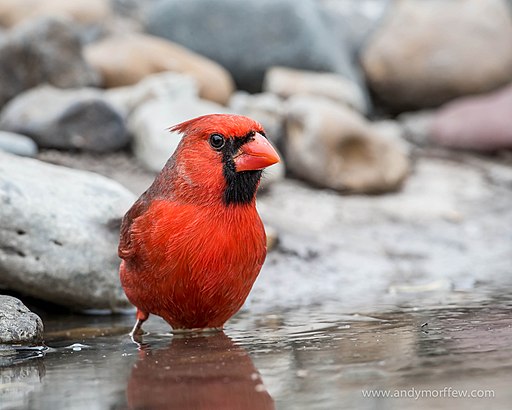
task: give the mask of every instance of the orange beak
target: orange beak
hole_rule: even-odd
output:
[[[269,142],[263,135],[256,133],[253,140],[243,145],[240,150],[240,153],[235,156],[234,160],[237,172],[253,170],[261,170],[280,161],[279,155]]]

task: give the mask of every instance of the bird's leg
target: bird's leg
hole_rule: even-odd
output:
[[[140,341],[142,334],[143,334],[142,325],[148,318],[149,314],[139,309],[137,309],[136,318],[136,322],[133,328],[129,334],[133,341],[138,344]]]

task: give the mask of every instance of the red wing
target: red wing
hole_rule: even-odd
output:
[[[142,196],[133,205],[123,218],[120,231],[120,240],[118,248],[118,256],[123,259],[128,259],[134,256],[137,252],[136,242],[132,240],[133,227],[135,220],[143,215],[149,207],[149,203]]]

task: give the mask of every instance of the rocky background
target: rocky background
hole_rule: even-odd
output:
[[[174,124],[206,113],[240,113],[260,120],[285,160],[267,171],[258,206],[268,227],[272,250],[247,306],[264,309],[333,300],[349,309],[383,300],[420,299],[427,291],[470,291],[478,286],[499,287],[511,281],[512,247],[512,2],[503,0],[249,0],[242,2],[235,0],[1,0],[0,7],[0,288],[6,293],[75,310],[119,312],[130,308],[117,279],[118,220],[150,183],[180,141],[165,129]],[[0,343],[36,342],[42,339],[42,322],[14,298],[0,295]]]

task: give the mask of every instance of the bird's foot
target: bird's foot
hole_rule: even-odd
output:
[[[137,318],[137,320],[133,328],[130,332],[129,335],[133,343],[137,344],[140,348],[142,341],[142,336],[144,335],[144,331],[142,329],[142,325],[145,320],[143,320],[139,318]]]

